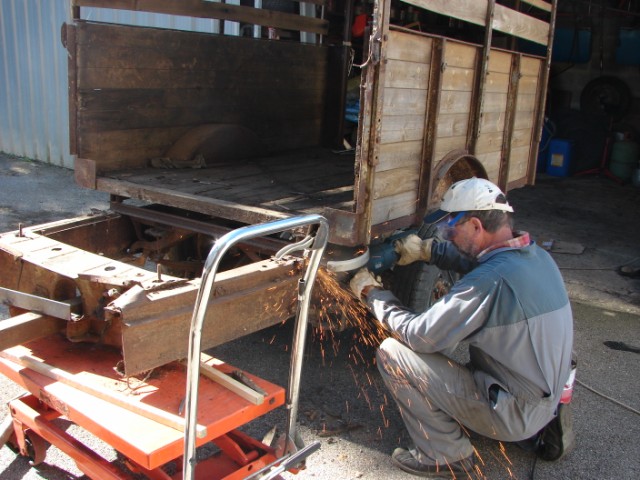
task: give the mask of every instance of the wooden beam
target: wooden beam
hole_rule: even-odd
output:
[[[481,117],[484,110],[484,94],[486,85],[488,81],[487,74],[491,49],[492,37],[493,30],[490,28],[486,28],[482,50],[479,53],[477,60],[475,86],[474,96],[471,107],[471,113],[469,126],[467,134],[467,150],[472,154],[476,154],[476,146],[480,132]],[[486,19],[485,23],[489,25],[493,23],[495,9],[496,5],[495,0],[489,0],[487,4]]]
[[[527,184],[533,184],[535,179],[538,153],[539,151],[539,143],[541,139],[544,122],[545,110],[548,87],[552,57],[552,50],[555,28],[557,9],[557,0],[553,0],[550,24],[550,28],[548,33],[547,50],[544,64],[540,72],[537,101],[536,121],[532,138],[532,146],[530,153],[529,164],[527,174]]]
[[[548,2],[541,0],[520,0],[523,2],[528,4],[545,11],[550,12],[551,12],[552,8],[552,5]]]
[[[73,374],[27,355],[16,355],[6,351],[0,352],[0,356],[10,361],[23,366],[45,376],[70,386],[82,392],[89,394],[157,422],[180,431],[184,431],[185,422],[183,418],[156,407],[136,400],[132,397],[126,397],[101,385],[88,383],[85,379],[80,380]],[[207,428],[201,425],[196,425],[196,433],[199,438],[204,438],[207,434]]]
[[[0,321],[0,351],[39,338],[56,333],[64,329],[66,322],[63,320],[49,316],[31,312],[21,314]]]
[[[243,384],[226,374],[222,372],[213,366],[214,365],[224,363],[205,354],[201,354],[200,373],[210,379],[223,386],[253,404],[260,405],[264,402],[264,395]],[[208,361],[211,365],[207,363]]]
[[[74,0],[71,5],[79,7],[92,7],[136,11],[202,18],[207,18],[240,22],[277,28],[315,33],[324,35],[328,33],[328,21],[320,19],[281,12],[200,0],[115,0],[111,1],[97,0]]]
[[[502,5],[496,4],[492,27],[496,30],[546,46],[549,39],[549,24],[543,21],[514,10]],[[407,3],[437,13],[481,26],[486,26],[486,13],[489,0],[401,0]]]
[[[301,259],[289,258],[285,261],[266,260],[219,273],[216,277],[214,287],[214,296],[209,303],[202,332],[202,349],[204,350],[287,320],[295,313],[297,282],[300,275]],[[188,353],[189,329],[193,312],[193,307],[200,285],[200,278],[169,289],[155,290],[134,286],[105,308],[105,317],[114,324],[122,324],[122,348],[126,375],[132,375],[186,357]]]
[[[240,221],[247,224],[253,224],[290,217],[292,215],[272,210],[256,207],[247,206],[219,199],[213,199],[199,195],[187,194],[166,188],[140,185],[124,181],[102,177],[97,180],[97,189],[126,197],[134,198],[163,204],[229,219]]]

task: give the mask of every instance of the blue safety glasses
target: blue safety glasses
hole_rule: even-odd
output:
[[[455,227],[467,222],[466,221],[459,223],[462,218],[464,217],[467,212],[463,211],[456,214],[449,214],[436,225],[437,231],[437,235],[441,238],[445,240],[452,240],[455,234]]]

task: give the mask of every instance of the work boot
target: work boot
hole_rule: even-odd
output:
[[[468,478],[472,478],[474,467],[473,455],[467,458],[459,461],[438,465],[424,464],[419,462],[410,451],[402,448],[396,448],[392,454],[392,463],[402,470],[411,474],[427,478],[455,478],[459,479]]]
[[[560,459],[572,449],[575,443],[575,436],[573,430],[573,424],[571,408],[570,404],[559,404],[557,416],[543,429],[540,435],[540,445],[537,451],[538,456],[544,460],[551,461],[555,461]]]

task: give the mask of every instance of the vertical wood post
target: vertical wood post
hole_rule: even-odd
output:
[[[477,73],[474,96],[472,100],[470,120],[467,137],[467,149],[470,154],[475,154],[476,146],[480,132],[481,119],[483,111],[484,96],[492,38],[494,12],[495,8],[495,0],[489,0],[487,3],[487,8],[485,24],[485,33],[482,51],[476,68]]]
[[[552,51],[555,27],[556,20],[557,0],[552,0],[552,6],[550,14],[546,59],[540,73],[539,83],[540,87],[538,92],[537,105],[537,110],[534,129],[532,136],[532,147],[530,151],[529,165],[527,173],[527,183],[533,184],[535,179],[538,153],[544,121],[546,100],[551,63]]]

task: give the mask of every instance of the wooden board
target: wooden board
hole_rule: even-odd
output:
[[[208,18],[240,22],[290,30],[296,30],[321,34],[326,34],[328,30],[328,21],[320,19],[282,12],[237,5],[199,0],[118,0],[114,1],[96,0],[73,0],[73,6],[81,6],[105,8],[113,8],[127,10],[202,18]],[[311,3],[323,4],[321,0],[311,0]]]
[[[352,155],[338,155],[323,149],[307,149],[276,156],[258,158],[241,162],[231,162],[200,169],[128,169],[109,173],[98,180],[98,188],[128,196],[140,197],[166,204],[252,223],[300,213],[310,213],[326,207],[339,208],[351,208],[353,200],[354,168],[354,159]],[[347,207],[337,207],[344,202],[350,203]]]
[[[492,28],[496,30],[544,45],[548,44],[549,23],[511,9],[503,5],[495,4]],[[476,25],[485,26],[488,0],[402,0],[406,3],[437,13],[469,22]]]
[[[203,124],[220,123],[241,125],[254,131],[268,152],[320,145],[325,113],[326,74],[329,63],[329,48],[292,42],[270,42],[265,40],[162,29],[78,22],[69,28],[66,35],[76,39],[73,54],[76,84],[77,147],[79,156],[96,162],[98,172],[145,166],[149,159],[160,156],[188,129]]]
[[[294,315],[297,295],[297,281],[299,277],[299,262],[289,261],[285,262],[265,261],[219,273],[214,284],[214,295],[208,306],[202,333],[202,350],[206,349],[284,321]],[[172,289],[157,290],[134,287],[113,302],[107,310],[107,315],[122,322],[122,346],[126,372],[130,374],[150,369],[187,356],[189,333],[193,309],[200,283],[198,279]]]

